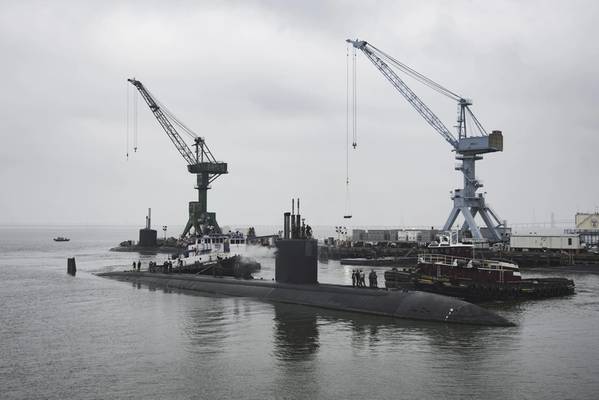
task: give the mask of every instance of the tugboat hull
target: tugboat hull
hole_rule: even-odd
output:
[[[451,278],[446,275],[438,276],[426,275],[415,269],[410,272],[406,270],[393,270],[385,272],[385,284],[387,288],[394,289],[414,288],[418,290],[450,296],[477,303],[483,302],[538,299],[565,296],[573,294],[576,286],[572,280],[564,278],[533,278],[507,282],[494,282],[490,280],[482,280],[476,281],[469,279],[461,279]]]
[[[210,258],[206,261],[197,261],[192,263],[177,265],[176,260],[171,268],[161,265],[150,267],[150,272],[164,272],[190,274],[233,277],[247,279],[252,279],[251,274],[260,270],[262,266],[257,261],[250,260],[238,255],[227,257],[218,257]]]
[[[470,283],[444,282],[437,280],[420,278],[415,282],[414,287],[419,290],[460,298],[470,302],[479,303],[483,302],[538,299],[566,296],[574,293],[575,286],[573,281],[565,278],[523,279],[518,282],[500,283]]]

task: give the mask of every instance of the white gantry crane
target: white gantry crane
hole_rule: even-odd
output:
[[[455,168],[463,173],[464,185],[463,189],[455,189],[452,196],[453,207],[442,230],[450,231],[461,213],[465,221],[461,230],[469,230],[474,239],[480,240],[484,239],[480,229],[477,225],[475,220],[476,214],[480,215],[488,229],[490,241],[501,241],[500,229],[504,224],[486,202],[483,194],[476,191],[483,186],[475,177],[475,161],[483,158],[480,154],[503,151],[503,137],[501,131],[494,131],[487,133],[470,109],[472,101],[454,93],[402,63],[365,41],[346,39],[355,48],[360,50],[428,123],[452,146],[456,153],[456,159],[462,162]],[[458,102],[457,139],[441,121],[404,82],[390,65],[440,93]],[[467,118],[472,128],[467,132]]]

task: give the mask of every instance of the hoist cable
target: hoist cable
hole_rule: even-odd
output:
[[[469,107],[465,107],[467,112],[470,116],[474,123],[477,127],[482,135],[488,135],[487,131],[486,131],[482,125],[476,117],[472,112]]]
[[[352,83],[351,87],[352,95],[352,102],[351,113],[350,110],[350,59],[349,48],[347,45],[346,50],[346,150],[346,182],[345,188],[346,192],[345,197],[345,209],[344,218],[351,218],[351,205],[350,196],[349,173],[350,133],[350,118],[351,120],[351,128],[353,135],[353,143],[354,149],[356,145],[355,126],[356,128],[355,106],[356,102],[355,101],[356,97],[355,90],[355,64],[356,54],[355,49],[353,49],[352,58]]]
[[[454,100],[458,101],[463,99],[463,97],[450,90],[422,74],[391,56],[383,51],[368,43],[367,47],[381,58],[384,59],[396,67],[416,80],[436,91]],[[486,136],[488,134],[480,122],[471,111],[469,107],[465,107],[467,113],[472,119],[474,124],[481,135]],[[464,113],[464,118],[467,116]]]
[[[126,111],[125,120],[126,142],[126,158],[128,161],[129,153],[129,115],[130,91],[128,82],[125,82],[126,88]]]
[[[136,92],[134,96],[133,103],[133,111],[134,117],[133,115],[134,120],[133,121],[133,147],[135,153],[137,151],[138,137],[138,98],[139,96],[137,92]]]
[[[178,118],[162,103],[146,88],[146,90],[154,100],[154,101],[159,107],[171,123],[178,127],[195,142],[195,141],[201,137],[190,128],[186,125]],[[216,159],[213,155],[208,147],[204,141],[204,145],[202,149],[202,155],[206,156],[210,162],[217,163]]]
[[[357,49],[353,48],[353,142],[352,144],[355,149],[357,145],[357,99],[356,70],[356,63],[357,55],[356,50]]]
[[[380,56],[393,64],[404,72],[420,82],[426,85],[440,93],[455,100],[461,99],[462,97],[452,91],[448,89],[422,74],[405,64],[394,58],[381,50],[370,44],[368,46],[376,51]]]
[[[350,89],[349,74],[350,76],[349,67],[349,48],[346,44],[346,150],[346,185],[349,185],[349,142],[350,120],[350,108],[349,110],[350,104],[349,95]]]
[[[195,139],[199,137],[194,131],[189,128],[178,119],[164,104],[160,102],[154,94],[152,94],[146,87],[146,90],[149,94],[154,100],[154,101],[160,108],[165,115],[169,117],[169,119],[176,125],[182,129],[184,133],[185,133],[193,139]]]

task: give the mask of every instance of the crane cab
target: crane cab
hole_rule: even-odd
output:
[[[199,163],[188,165],[187,167],[189,172],[196,174],[200,173],[219,174],[227,174],[228,172],[227,167],[227,163],[221,162],[197,162]]]
[[[473,153],[478,154],[503,151],[503,137],[501,131],[493,131],[492,133],[486,136],[476,136],[460,138],[456,151],[461,154],[466,153]]]

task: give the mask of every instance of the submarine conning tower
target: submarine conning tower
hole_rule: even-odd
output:
[[[151,228],[151,208],[148,209],[148,214],[146,217],[146,225],[144,229],[139,229],[139,240],[138,245],[142,247],[157,247],[157,231],[152,229]]]
[[[305,224],[305,221],[301,219],[300,208],[300,201],[298,197],[297,202],[297,214],[295,214],[295,203],[296,199],[292,199],[292,212],[284,212],[284,223],[283,238],[277,240],[276,245],[277,249],[275,263],[275,280],[280,283],[303,284],[318,284],[318,263],[317,250],[318,252],[317,240],[312,238],[311,226]]]

